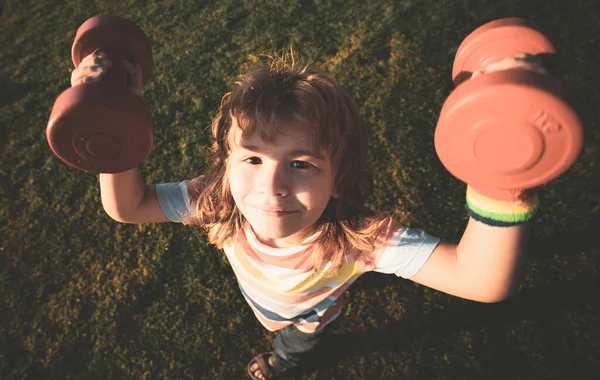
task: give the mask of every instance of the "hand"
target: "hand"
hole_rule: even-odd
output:
[[[534,55],[523,53],[519,53],[511,57],[505,58],[497,62],[491,63],[479,70],[472,73],[472,79],[482,74],[498,71],[514,69],[521,69],[535,71],[544,74],[548,74],[548,72],[544,66],[542,59]]]
[[[99,82],[104,74],[112,67],[112,63],[103,52],[95,52],[85,57],[80,63],[79,67],[73,70],[71,76],[71,85],[74,86],[84,83],[92,83]],[[141,97],[143,84],[142,73],[140,65],[123,60],[123,65],[128,75],[128,88],[137,95]]]

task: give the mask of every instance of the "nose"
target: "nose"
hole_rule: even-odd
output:
[[[263,165],[260,171],[257,175],[257,186],[259,193],[264,195],[284,197],[289,195],[290,185],[288,176],[285,169],[280,165]]]

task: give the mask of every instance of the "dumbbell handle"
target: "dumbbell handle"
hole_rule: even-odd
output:
[[[487,187],[478,185],[469,184],[477,193],[482,194],[489,198],[499,201],[506,202],[514,202],[522,198],[526,194],[528,190],[518,189],[507,189]]]
[[[151,48],[149,40],[145,34],[137,25],[126,19],[113,15],[104,15],[90,18],[78,28],[71,52],[73,64],[78,67],[84,57],[94,52],[104,52],[111,61],[112,67],[102,78],[101,82],[113,82],[113,77],[118,78],[115,83],[127,84],[127,72],[122,63],[124,59],[130,62],[139,64],[141,69],[142,83],[146,83],[151,72],[152,66]]]
[[[105,83],[109,83],[113,84],[122,85],[126,87],[128,83],[128,73],[124,66],[123,61],[126,58],[116,49],[105,48],[107,49],[98,49],[96,53],[104,53],[107,59],[111,60],[111,66],[102,76],[100,82]]]

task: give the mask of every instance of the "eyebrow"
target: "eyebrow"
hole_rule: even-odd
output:
[[[289,152],[288,151],[288,155],[293,156],[302,156],[304,155],[313,157],[321,160],[325,160],[325,156],[322,154],[316,151],[297,149],[299,150],[293,150]],[[255,152],[260,153],[261,151],[260,147],[254,145],[250,145],[242,144],[238,146],[244,149]]]

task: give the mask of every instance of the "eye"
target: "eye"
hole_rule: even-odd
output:
[[[304,170],[312,168],[314,168],[314,166],[306,162],[302,161],[292,161],[291,166],[292,167],[296,169]]]
[[[257,165],[261,163],[262,163],[260,159],[261,158],[255,157],[251,157],[244,160],[244,161],[252,165]]]

